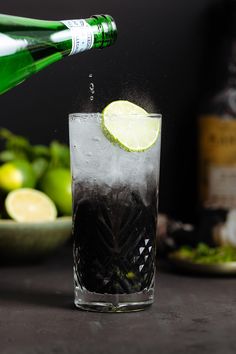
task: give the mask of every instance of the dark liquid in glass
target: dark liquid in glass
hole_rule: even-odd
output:
[[[149,196],[143,200],[138,192],[132,191],[127,187],[114,187],[107,189],[99,187],[92,188],[76,185],[74,188],[74,224],[73,228],[74,246],[74,261],[77,286],[88,291],[104,294],[128,294],[140,292],[152,286],[155,271],[157,208],[157,196],[154,188],[150,188],[150,192],[144,194]]]

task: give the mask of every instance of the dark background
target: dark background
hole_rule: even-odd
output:
[[[68,143],[67,115],[71,112],[86,110],[89,103],[89,80],[88,75],[92,73],[95,86],[95,99],[93,109],[99,111],[110,101],[118,99],[128,99],[141,105],[149,110],[161,112],[163,116],[161,186],[160,187],[160,210],[186,221],[193,221],[196,209],[196,117],[202,95],[205,89],[206,79],[212,56],[211,46],[212,40],[210,10],[219,0],[119,0],[82,1],[68,0],[41,0],[36,2],[31,0],[9,0],[1,3],[0,10],[3,13],[27,17],[56,20],[62,19],[85,18],[94,14],[107,13],[112,15],[116,20],[119,36],[116,46],[104,50],[92,51],[67,58],[49,67],[0,97],[1,116],[0,125],[9,128],[14,132],[27,136],[34,143],[49,143],[53,138]]]

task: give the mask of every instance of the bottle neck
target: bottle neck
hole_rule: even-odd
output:
[[[111,16],[107,15],[95,15],[90,18],[85,20],[92,28],[94,35],[94,41],[93,48],[104,48],[110,46],[114,44],[117,38],[117,28],[114,20]]]
[[[215,114],[220,116],[235,117],[236,115],[236,48],[236,38],[229,37],[225,37],[221,44],[218,52],[215,57],[215,62],[213,73],[214,71],[214,76],[212,76],[212,83],[211,88],[207,93],[202,107],[201,108],[202,112],[206,113]]]
[[[236,87],[236,38],[232,38],[231,41],[228,55],[228,59],[226,65],[226,85],[230,87]]]
[[[218,88],[227,87],[231,85],[236,86],[236,0],[219,1],[215,6],[215,10],[212,19],[213,32],[217,39],[216,46],[217,44],[217,49],[215,48],[213,68],[215,77],[219,85]],[[214,83],[214,77],[213,80]]]
[[[93,47],[94,41],[94,35],[92,29],[92,28],[86,21],[86,20],[81,19],[79,20],[70,20],[60,21],[70,30],[71,44],[71,50],[69,54],[69,55],[73,55],[90,49]]]
[[[95,15],[88,19],[72,20],[61,21],[66,27],[70,29],[71,40],[72,42],[71,51],[69,55],[71,55],[88,50],[92,48],[103,48],[112,45],[116,40],[117,36],[117,32],[116,25],[112,17],[108,15]]]

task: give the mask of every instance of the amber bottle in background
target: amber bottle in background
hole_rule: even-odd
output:
[[[215,70],[214,79],[217,84],[212,89],[212,93],[217,87],[217,90],[208,101],[198,120],[198,159],[199,163],[198,168],[198,186],[200,211],[199,234],[200,239],[213,245],[226,244],[236,245],[236,0],[224,1],[224,11],[222,11],[222,18],[219,22],[220,29],[225,33],[219,39],[219,56],[215,58],[219,65]]]

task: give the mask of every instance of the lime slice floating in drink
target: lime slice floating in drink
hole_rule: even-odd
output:
[[[55,206],[52,200],[44,193],[34,189],[28,188],[23,188],[12,191],[8,194],[5,203],[6,210],[9,216],[14,220],[18,222],[32,222],[51,221],[55,220],[57,215],[57,211]]]
[[[127,151],[138,152],[144,151],[150,148],[157,140],[160,130],[160,120],[154,118],[142,108],[128,101],[122,100],[115,101],[106,106],[102,113],[102,129],[104,134],[111,142],[116,143],[122,148]]]

